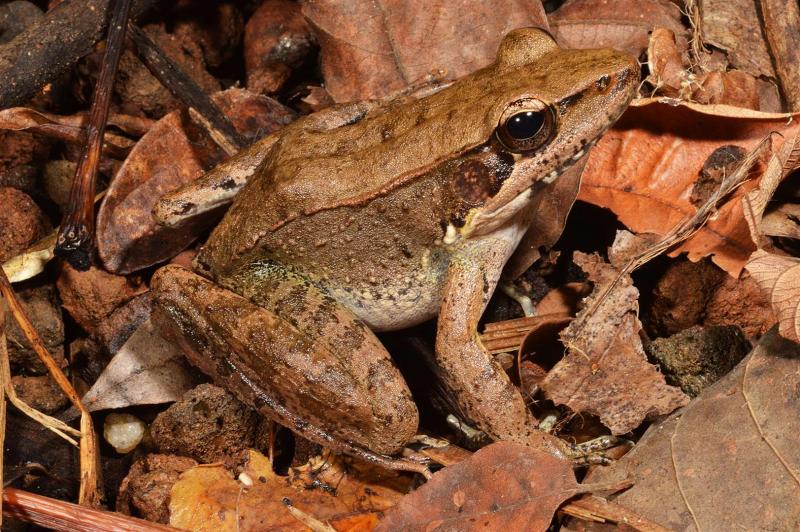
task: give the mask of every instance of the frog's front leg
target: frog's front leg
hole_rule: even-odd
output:
[[[369,329],[347,310],[303,278],[272,264],[262,265],[231,280],[244,297],[180,267],[168,266],[155,273],[152,284],[157,305],[156,319],[183,348],[191,362],[243,401],[277,422],[322,445],[376,462],[387,467],[424,472],[422,464],[388,458],[415,435],[418,422],[417,410],[405,383],[380,342]]]
[[[449,266],[442,305],[439,316],[436,344],[436,359],[445,383],[456,396],[463,410],[483,431],[495,440],[509,440],[534,446],[547,450],[560,457],[573,458],[574,452],[569,443],[537,429],[538,423],[526,405],[523,398],[500,365],[481,346],[477,331],[478,322],[498,282],[504,263],[513,250],[517,239],[502,233],[464,243],[455,254]]]

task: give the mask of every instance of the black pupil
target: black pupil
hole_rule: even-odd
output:
[[[540,111],[526,111],[514,115],[506,122],[506,131],[511,137],[517,140],[525,140],[531,138],[539,132],[544,122],[544,112]]]

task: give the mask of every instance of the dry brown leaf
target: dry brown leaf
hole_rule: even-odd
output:
[[[731,65],[756,77],[775,78],[772,60],[762,33],[756,2],[749,0],[703,0],[702,4],[700,29],[705,42],[728,52],[728,59]]]
[[[464,461],[445,468],[424,485],[405,497],[389,511],[376,528],[376,532],[400,530],[456,530],[460,531],[481,530],[524,530],[528,531],[547,530],[557,508],[568,498],[593,488],[578,485],[569,462],[524,445],[510,442],[498,442],[483,448]]]
[[[715,168],[715,159],[722,161],[730,154],[753,149],[770,135],[774,149],[779,149],[785,138],[793,138],[798,129],[797,123],[790,120],[791,115],[771,114],[720,105],[708,106],[689,104],[668,105],[651,99],[629,108],[618,123],[602,138],[591,152],[583,177],[579,199],[612,210],[625,225],[636,233],[651,233],[663,235],[696,212],[692,199],[703,168]],[[736,190],[731,199],[722,205],[710,221],[685,242],[671,252],[673,256],[686,251],[690,260],[696,261],[710,255],[715,263],[736,277],[755,248],[743,211],[742,196],[759,186],[758,180],[751,180]],[[731,165],[717,170],[717,179],[733,170]],[[708,160],[716,152],[715,158]]]
[[[624,478],[635,478],[634,486],[612,500],[672,530],[794,530],[800,519],[800,450],[794,436],[800,431],[797,391],[800,387],[800,346],[779,337],[774,330],[763,337],[753,352],[725,377],[707,389],[687,407],[661,423],[651,426],[633,450],[611,467],[594,469],[586,481],[606,482]]]
[[[647,361],[639,335],[641,325],[638,319],[638,293],[629,275],[624,275],[591,315],[596,300],[617,275],[617,271],[611,266],[602,262],[599,257],[576,252],[574,259],[594,283],[595,291],[586,301],[586,307],[562,333],[562,340],[568,348],[567,354],[551,370],[541,384],[546,396],[557,404],[565,404],[574,411],[594,414],[615,434],[624,434],[634,429],[648,416],[669,413],[687,403],[688,399],[679,389],[666,384],[663,375]]]
[[[164,340],[147,319],[130,337],[111,360],[92,387],[81,400],[89,411],[122,408],[135,405],[158,404],[175,401],[196,384],[188,369],[186,361],[180,348]]]
[[[287,504],[316,520],[330,523],[337,530],[358,530],[363,526],[371,528],[376,520],[376,512],[382,512],[395,504],[410,487],[410,477],[331,455],[316,458],[302,468],[293,468],[291,477],[281,477],[274,473],[268,459],[252,449],[248,454],[248,462],[237,480],[221,465],[198,466],[183,473],[172,489],[170,504],[170,525],[196,531],[219,531],[308,530],[304,523],[293,516]]]
[[[370,2],[354,2],[346,0],[314,0],[303,4],[303,13],[315,29],[322,53],[322,69],[328,91],[337,102],[384,97],[422,81],[433,72],[444,71],[446,80],[456,79],[493,62],[501,38],[512,29],[531,26],[547,28],[547,22],[541,2],[533,0],[515,0],[497,3],[469,0],[436,3],[434,7],[423,1],[382,0]]]
[[[703,104],[722,104],[759,110],[780,111],[780,101],[776,86],[739,70],[726,70],[724,65],[720,65],[721,70],[709,71],[692,67],[691,63],[677,43],[673,32],[665,28],[655,28],[651,34],[647,52],[649,71],[648,82],[654,87],[653,94],[678,98]],[[765,90],[765,84],[774,91],[774,95]]]
[[[796,135],[792,138],[787,138],[779,150],[771,156],[757,187],[744,195],[743,201],[744,213],[750,232],[752,240],[762,247],[764,243],[762,221],[763,217],[768,205],[778,186],[788,174],[800,165],[800,136]]]
[[[198,132],[176,111],[161,118],[136,145],[121,167],[108,191],[98,214],[97,225],[97,241],[98,253],[105,267],[111,272],[125,274],[161,262],[177,254],[194,240],[201,229],[203,221],[178,228],[165,228],[156,224],[151,214],[155,202],[164,194],[199,177],[223,157],[207,136]],[[216,100],[228,115],[239,132],[251,135],[270,133],[290,121],[293,113],[267,97],[254,95],[242,89],[231,89],[217,94]]]
[[[800,259],[773,254],[767,252],[763,250],[757,250],[752,256],[746,267],[763,292],[769,296],[773,309],[778,317],[779,329],[781,336],[800,343]]]
[[[638,58],[648,46],[649,32],[656,27],[668,28],[680,36],[686,33],[686,29],[681,23],[681,12],[678,6],[666,0],[616,0],[612,2],[605,0],[569,0],[548,17],[553,32],[562,47],[573,48],[594,48],[609,47],[624,51]],[[683,49],[686,50],[686,38],[682,37]]]

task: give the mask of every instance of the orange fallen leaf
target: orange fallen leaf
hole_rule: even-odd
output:
[[[644,100],[629,109],[618,123],[602,138],[591,152],[584,173],[579,199],[612,210],[625,225],[636,233],[652,233],[663,236],[682,221],[691,217],[698,210],[692,201],[698,179],[710,156],[753,149],[765,139],[770,138],[774,149],[779,149],[785,138],[792,138],[798,131],[797,121],[791,121],[792,115],[764,113],[721,105],[709,106],[682,103],[674,106],[654,100]],[[709,255],[715,263],[733,276],[737,276],[756,247],[747,224],[742,203],[742,196],[758,187],[757,179],[747,182],[735,191],[730,199],[722,205],[708,223],[672,252],[673,256],[685,252],[693,262]],[[722,166],[721,174],[732,171],[732,167]]]
[[[216,531],[307,530],[307,526],[291,513],[289,506],[318,521],[327,522],[337,530],[369,530],[377,520],[377,514],[394,505],[410,488],[410,476],[382,469],[331,454],[316,458],[300,468],[293,468],[287,478],[274,473],[268,458],[251,449],[245,469],[236,480],[222,465],[204,465],[187,470],[172,488],[170,504],[170,526],[198,531]]]

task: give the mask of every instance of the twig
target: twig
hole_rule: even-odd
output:
[[[172,95],[182,101],[189,109],[194,111],[202,117],[199,121],[209,132],[212,138],[230,155],[236,154],[242,146],[247,144],[246,140],[238,133],[228,119],[200,86],[175,63],[138,27],[134,24],[129,24],[129,33],[137,48],[139,56],[148,69]]]
[[[99,530],[116,530],[130,532],[175,532],[177,529],[164,525],[126,516],[122,514],[89,508],[12,488],[7,488],[3,494],[3,513],[8,517],[16,519],[58,531],[73,532],[95,532]]]
[[[35,421],[47,428],[71,444],[77,446],[78,442],[74,440],[71,436],[80,437],[80,432],[74,429],[62,421],[42,413],[23,402],[17,395],[11,383],[10,363],[7,348],[7,339],[5,331],[4,317],[5,317],[3,300],[0,298],[0,310],[3,314],[0,317],[0,384],[0,394],[4,392],[9,401],[22,412],[27,415]]]
[[[4,441],[6,426],[6,404],[4,391],[7,377],[10,382],[10,378],[3,374],[0,377],[0,403],[0,527],[2,527],[2,498],[4,486],[3,477],[4,469],[3,452],[5,448]],[[6,310],[4,301],[0,299],[0,358],[7,358],[7,353],[5,329],[5,320]]]
[[[44,364],[57,384],[75,407],[81,412],[80,429],[81,436],[80,445],[80,455],[81,483],[79,495],[79,503],[89,505],[97,505],[101,498],[99,491],[98,457],[97,443],[90,414],[81,402],[80,398],[61,369],[49,354],[37,332],[28,318],[16,297],[3,269],[0,267],[0,292],[16,321],[40,359]]]
[[[108,11],[109,0],[67,0],[47,12],[40,20],[33,24],[7,44],[0,47],[0,109],[24,104],[39,91],[42,86],[57,79],[72,68],[104,34]],[[135,0],[131,13],[137,18],[158,0]]]
[[[132,0],[117,0],[109,27],[106,51],[98,81],[96,85],[87,126],[87,142],[77,168],[75,177],[71,188],[69,202],[65,210],[55,249],[55,255],[64,257],[76,270],[84,271],[88,269],[91,263],[95,224],[94,219],[94,201],[97,171],[109,107],[113,83],[120,57]]]
[[[638,531],[645,532],[668,532],[669,529],[663,527],[613,502],[591,495],[569,502],[559,509],[559,511],[582,520],[601,523],[613,522],[619,525],[624,525]]]

